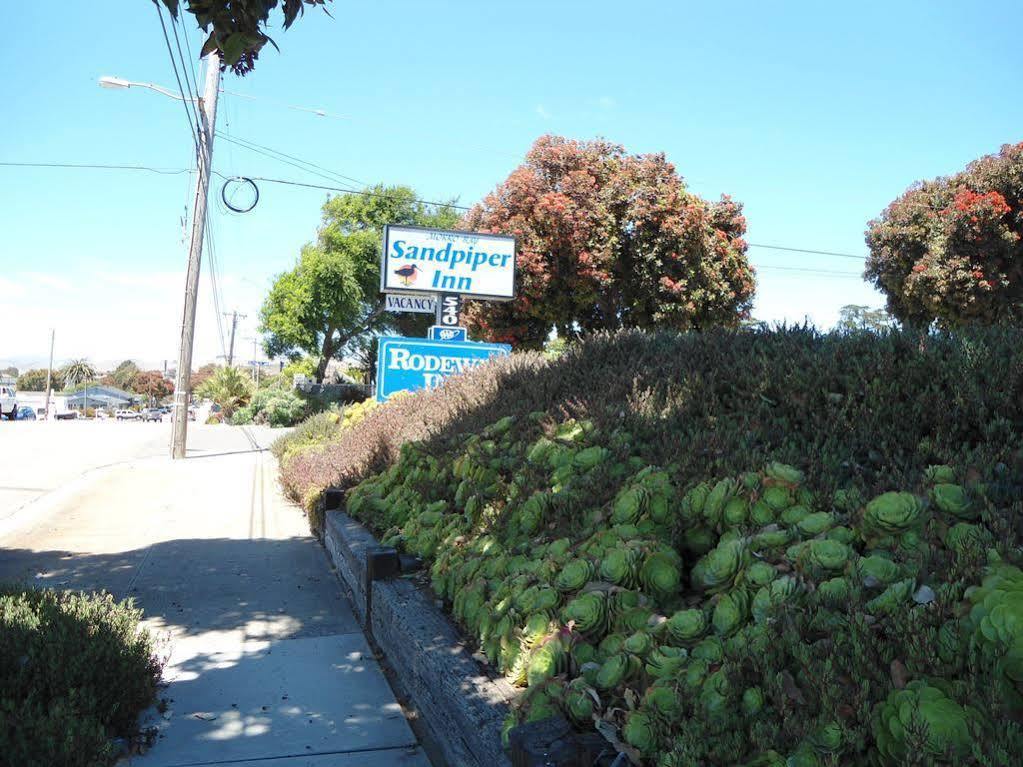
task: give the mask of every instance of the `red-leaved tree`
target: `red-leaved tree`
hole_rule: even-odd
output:
[[[901,321],[922,327],[936,321],[945,328],[972,322],[1023,322],[1023,143],[1003,146],[999,153],[978,159],[956,175],[915,184],[867,226],[866,241],[870,251],[865,274],[887,297],[888,310]]]
[[[520,167],[466,214],[461,225],[468,230],[515,235],[518,239],[517,298],[508,302],[469,302],[465,311],[466,324],[479,336],[524,347],[540,347],[554,328],[561,337],[572,338],[587,332],[628,327],[697,329],[713,325],[735,326],[750,313],[755,277],[746,257],[745,222],[740,205],[726,197],[711,203],[687,191],[682,179],[663,154],[629,155],[623,147],[604,141],[575,141],[548,135],[537,140]]]

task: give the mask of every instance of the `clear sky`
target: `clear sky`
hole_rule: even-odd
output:
[[[694,191],[710,198],[726,192],[745,204],[751,242],[863,255],[865,223],[915,180],[954,172],[976,157],[1023,138],[1023,5],[1016,0],[969,3],[935,0],[840,3],[532,1],[509,3],[333,0],[330,18],[313,9],[289,31],[271,31],[282,51],[265,50],[254,73],[242,79],[227,75],[218,121],[221,132],[285,152],[362,181],[410,184],[427,200],[454,197],[470,205],[507,176],[536,137],[549,132],[576,138],[607,137],[634,152],[665,152]],[[86,356],[101,364],[134,357],[151,366],[176,359],[186,256],[181,219],[190,195],[189,174],[0,167],[0,310],[0,361],[45,361],[49,327],[57,328],[57,359]],[[183,170],[191,160],[189,130],[181,104],[147,90],[101,90],[96,79],[105,74],[177,88],[156,12],[149,0],[120,0],[114,3],[17,4],[7,9],[0,53],[0,161],[125,164]],[[300,245],[314,237],[324,191],[261,183],[259,206],[246,216],[211,209],[222,309],[246,312],[238,333],[239,358],[249,359],[260,300],[272,275],[292,266]],[[749,257],[759,269],[755,317],[766,320],[810,320],[827,328],[846,303],[881,304],[883,299],[858,277],[858,260],[753,248]],[[218,139],[213,153],[216,171],[327,184],[334,183]],[[222,352],[206,258],[200,292],[196,364]],[[196,54],[201,36],[186,18],[190,49]],[[286,105],[326,110],[322,117]]]

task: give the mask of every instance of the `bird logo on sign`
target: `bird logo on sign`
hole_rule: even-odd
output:
[[[417,265],[413,264],[404,266],[394,271],[394,272],[400,279],[403,286],[407,287],[411,285],[416,281],[419,271],[420,271]]]

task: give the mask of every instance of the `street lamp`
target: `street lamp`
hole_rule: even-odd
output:
[[[101,76],[98,81],[99,85],[104,88],[111,89],[126,89],[134,87],[149,89],[179,101],[185,100],[190,102],[194,99],[185,99],[183,96],[163,87],[150,83],[137,82],[114,76]]]
[[[176,376],[172,419],[171,456],[176,459],[185,457],[193,345],[199,276],[204,233],[217,105],[220,82],[220,54],[215,50],[208,55],[204,96],[193,100],[151,83],[134,82],[119,77],[103,76],[99,78],[99,86],[119,90],[134,87],[149,89],[179,101],[195,101],[200,121],[198,126],[197,173],[192,219],[192,229],[186,278],[180,348]]]

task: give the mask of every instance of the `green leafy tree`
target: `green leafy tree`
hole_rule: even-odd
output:
[[[379,268],[382,246],[382,228],[387,223],[450,228],[458,222],[457,215],[449,205],[434,206],[419,202],[411,188],[375,186],[362,195],[345,195],[332,198],[323,205],[322,223],[315,242],[305,245],[294,268],[277,276],[261,310],[261,331],[265,336],[264,349],[269,356],[286,356],[294,360],[305,354],[317,357],[315,376],[321,381],[330,359],[342,357],[359,338],[389,329],[408,334],[424,330],[429,317],[387,314],[379,291]]]
[[[0,371],[0,375],[16,379],[19,375],[19,369],[14,366],[9,366]]]
[[[240,369],[233,367],[221,367],[203,383],[197,392],[201,397],[208,398],[221,407],[225,419],[229,418],[238,408],[243,407],[250,401],[253,393],[253,386],[251,380]]]
[[[873,309],[865,305],[846,305],[841,307],[839,320],[836,325],[836,329],[843,332],[848,332],[865,330],[875,332],[880,332],[893,327],[893,318],[882,308]]]
[[[636,328],[699,329],[715,325],[736,326],[750,314],[755,276],[746,258],[745,223],[741,205],[726,197],[711,203],[688,191],[673,165],[662,154],[630,155],[622,147],[605,141],[576,141],[546,135],[535,142],[521,166],[464,217],[464,229],[511,234],[518,238],[518,297],[508,302],[470,302],[465,313],[469,327],[486,338],[541,349],[552,329],[568,341],[591,331]]]
[[[87,359],[81,358],[72,361],[62,368],[61,373],[65,386],[71,389],[91,382],[96,378],[97,374],[96,369]]]
[[[130,360],[124,360],[112,371],[101,380],[101,383],[119,388],[125,390],[129,389],[131,382],[134,377],[140,370],[137,364]]]
[[[17,382],[17,389],[24,391],[46,391],[47,371],[46,369],[39,368],[27,370],[18,377]],[[59,391],[64,388],[64,381],[60,371],[53,371],[51,379],[51,389]]]
[[[175,19],[182,10],[193,15],[199,27],[209,35],[201,50],[201,57],[216,49],[220,52],[223,68],[230,67],[236,74],[243,75],[252,70],[260,51],[267,42],[277,48],[276,43],[264,32],[269,25],[271,12],[280,5],[283,16],[283,27],[286,31],[307,6],[320,6],[326,12],[326,0],[161,0]]]
[[[915,184],[869,224],[865,239],[870,250],[865,275],[887,296],[887,310],[900,321],[917,326],[937,325],[951,327],[972,323],[1023,323],[1023,143],[1003,146],[1000,152],[977,160],[955,175]]]

